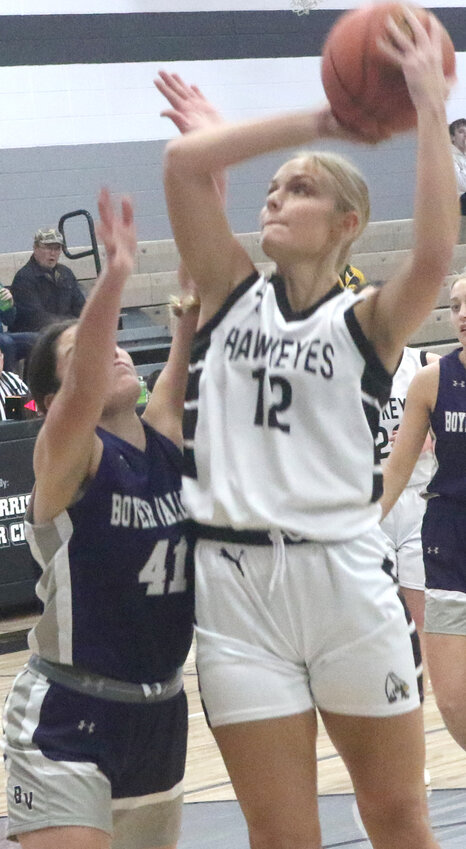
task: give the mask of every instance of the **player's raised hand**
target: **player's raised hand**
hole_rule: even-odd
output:
[[[443,102],[448,96],[450,90],[456,79],[455,75],[446,78],[443,69],[442,29],[440,23],[434,15],[429,16],[427,29],[410,9],[405,7],[402,21],[397,21],[389,15],[386,24],[386,37],[378,40],[378,48],[402,69],[414,107],[419,108],[423,103],[435,100]]]
[[[165,72],[161,70],[153,83],[168,101],[173,108],[161,111],[162,116],[170,118],[182,134],[188,133],[195,130],[205,129],[222,123],[223,119],[218,111],[205,97],[197,86],[186,84],[178,74]],[[226,188],[227,180],[225,172],[218,172],[213,175],[217,189],[223,205],[226,201]]]
[[[161,111],[162,116],[170,118],[182,134],[195,130],[221,123],[223,119],[215,108],[205,97],[197,86],[186,84],[178,74],[160,71],[153,83],[170,104],[172,108]]]
[[[121,201],[121,210],[119,214],[113,204],[108,189],[104,188],[99,192],[98,204],[100,220],[97,226],[97,235],[104,245],[106,252],[108,266],[114,272],[126,277],[131,273],[133,267],[137,244],[132,201],[127,197],[123,197]]]

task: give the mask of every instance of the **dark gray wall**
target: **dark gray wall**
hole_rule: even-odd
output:
[[[116,144],[26,148],[1,151],[0,194],[3,212],[0,218],[0,253],[29,250],[34,230],[40,226],[55,226],[61,215],[72,210],[83,208],[96,216],[96,196],[100,186],[107,185],[114,193],[128,193],[135,199],[138,239],[143,240],[171,238],[162,185],[162,160],[165,141]],[[406,134],[374,148],[361,146],[326,144],[326,148],[332,148],[349,156],[363,171],[370,189],[372,201],[372,220],[411,218],[415,161],[414,138]],[[258,230],[258,216],[270,178],[276,168],[286,157],[287,153],[261,158],[233,170],[230,177],[228,197],[228,211],[232,227],[238,233]],[[68,241],[73,244],[88,244],[88,238],[84,229],[70,223]]]

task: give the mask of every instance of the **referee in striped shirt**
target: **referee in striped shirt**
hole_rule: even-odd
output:
[[[18,396],[27,395],[28,391],[28,388],[24,381],[20,379],[18,375],[13,372],[7,372],[3,371],[3,366],[4,358],[3,353],[0,349],[0,420],[6,420],[5,403],[5,399],[10,396]]]

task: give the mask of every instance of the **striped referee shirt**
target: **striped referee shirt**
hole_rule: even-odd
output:
[[[27,385],[13,372],[2,372],[0,375],[0,420],[6,420],[5,405],[5,399],[10,396],[26,395],[28,391]]]

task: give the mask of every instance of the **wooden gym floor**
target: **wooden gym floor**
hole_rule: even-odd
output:
[[[192,649],[185,668],[185,684],[189,706],[190,728],[185,787],[185,808],[183,829],[178,849],[248,849],[246,828],[221,757],[206,725],[199,697]],[[442,849],[464,849],[466,845],[466,754],[451,738],[436,707],[431,688],[427,685],[425,713],[427,764],[431,777],[429,803],[435,832]],[[357,812],[347,771],[328,738],[321,724],[318,741],[319,787],[323,845],[329,849],[333,847],[369,847]],[[36,619],[33,613],[17,613],[1,618],[0,623],[0,702],[2,706],[16,672],[27,661],[28,651],[24,648],[26,633]],[[15,845],[4,838],[6,809],[3,766],[0,762],[0,849],[12,849]]]

